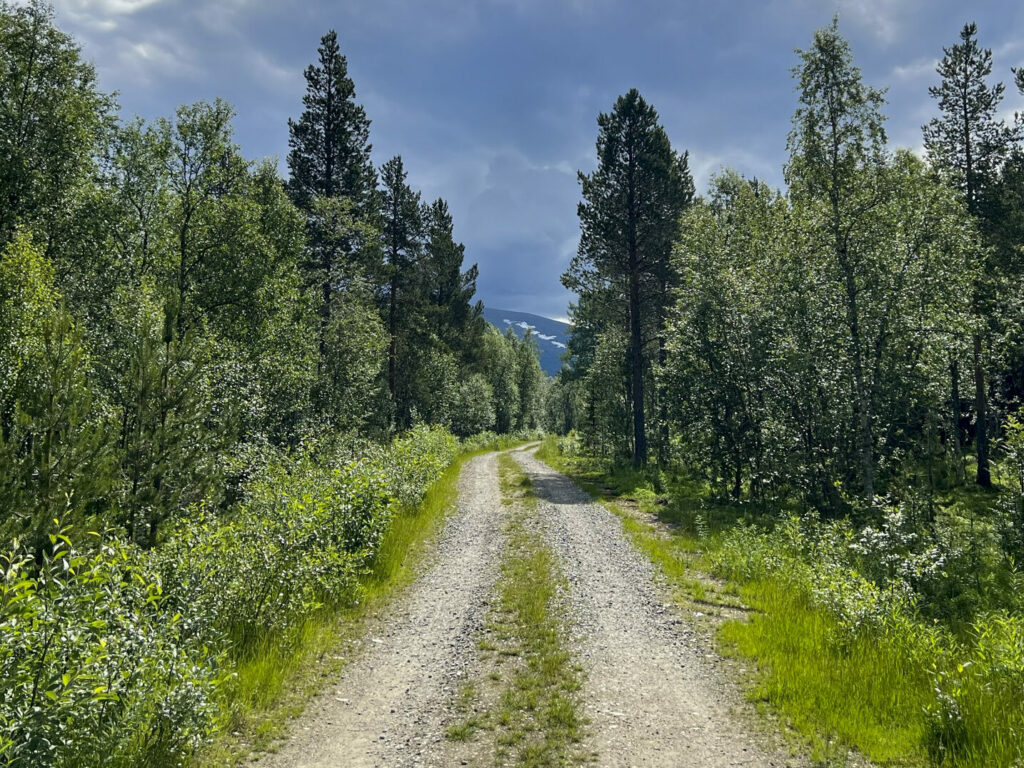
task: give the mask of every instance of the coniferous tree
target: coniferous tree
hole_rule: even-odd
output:
[[[579,174],[584,199],[578,210],[581,226],[581,238],[578,252],[562,279],[567,288],[581,294],[600,293],[614,285],[610,295],[623,296],[621,317],[627,318],[628,328],[629,389],[632,413],[632,451],[634,463],[641,465],[647,462],[648,452],[645,381],[653,360],[649,345],[659,337],[658,326],[663,309],[671,249],[678,230],[678,219],[693,192],[685,162],[673,149],[653,107],[647,103],[635,88],[617,100],[611,113],[598,116],[599,132],[597,143],[598,169],[590,175]]]
[[[332,30],[321,38],[317,62],[305,70],[306,92],[303,98],[304,111],[297,121],[289,120],[288,189],[295,204],[310,217],[309,259],[308,268],[310,282],[317,286],[319,295],[321,368],[327,352],[326,348],[332,305],[332,294],[338,285],[336,281],[339,272],[353,272],[353,263],[372,240],[360,226],[325,226],[323,219],[326,210],[334,214],[343,208],[350,223],[365,222],[373,218],[376,175],[372,162],[369,135],[370,122],[362,106],[355,102],[355,86],[348,74],[346,58],[341,54],[336,32]]]
[[[383,296],[385,320],[390,340],[388,354],[388,387],[393,399],[400,424],[405,424],[409,419],[408,403],[400,390],[399,368],[402,339],[409,325],[410,316],[415,310],[418,286],[416,280],[419,262],[422,257],[423,220],[419,193],[412,190],[406,181],[407,175],[401,157],[396,155],[381,167],[381,232],[385,265]]]
[[[322,37],[318,52],[318,62],[305,70],[306,92],[303,98],[304,110],[298,121],[289,120],[289,154],[287,159],[290,175],[288,186],[294,200],[300,208],[307,210],[315,197],[344,197],[350,199],[357,214],[369,214],[375,182],[375,174],[370,155],[369,131],[370,123],[362,106],[356,103],[354,83],[348,75],[347,60],[340,52],[336,31],[332,30]]]
[[[476,291],[478,268],[475,263],[466,271],[462,270],[466,246],[454,240],[453,221],[446,202],[437,198],[426,211],[426,237],[423,267],[427,296],[430,330],[441,343],[464,360],[471,355],[477,344],[482,328],[482,302],[471,303]]]
[[[1001,167],[1017,138],[1016,131],[996,116],[1005,90],[1001,83],[991,86],[986,82],[992,71],[992,51],[978,46],[976,24],[968,23],[961,30],[959,43],[944,49],[944,56],[936,68],[942,83],[929,88],[930,95],[938,101],[940,116],[932,119],[923,129],[926,150],[933,164],[951,174],[953,182],[962,192],[969,212],[980,219],[990,218],[992,213],[992,193]],[[990,435],[985,335],[978,330],[972,337],[975,395],[975,439],[977,450],[977,483],[985,488],[991,485],[989,450]],[[982,270],[981,282],[975,290],[974,303],[975,313],[981,317],[986,316],[986,290],[991,271],[987,263]],[[954,417],[959,411],[958,366],[955,360],[951,367]]]

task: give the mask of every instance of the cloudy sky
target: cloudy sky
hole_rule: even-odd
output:
[[[699,191],[719,168],[729,166],[779,185],[795,95],[790,70],[815,28],[827,24],[836,11],[868,83],[888,89],[889,137],[894,146],[920,147],[920,127],[935,111],[926,87],[936,81],[935,63],[966,21],[977,20],[981,42],[994,50],[996,75],[1009,84],[1009,67],[1024,65],[1024,3],[1014,0],[749,0],[305,0],[55,0],[58,24],[75,35],[98,70],[102,88],[117,91],[124,114],[152,118],[169,114],[176,104],[225,97],[237,108],[236,136],[248,157],[286,156],[288,119],[300,113],[304,67],[313,60],[319,38],[329,27],[337,29],[358,94],[371,119],[375,162],[402,154],[412,182],[427,198],[446,197],[469,260],[480,263],[479,294],[489,306],[561,317],[571,299],[558,280],[577,246],[577,170],[593,169],[597,113],[608,110],[618,95],[635,86],[655,105],[676,148],[689,150]],[[1005,103],[1008,111],[1021,108],[1021,99],[1012,88]]]

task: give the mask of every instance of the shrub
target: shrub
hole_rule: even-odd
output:
[[[273,456],[245,485],[241,502],[224,518],[205,508],[178,522],[163,545],[149,552],[116,540],[102,541],[89,555],[75,549],[64,533],[50,536],[51,547],[37,564],[28,549],[16,546],[0,563],[0,680],[0,764],[37,767],[82,765],[171,766],[182,764],[212,729],[226,698],[214,694],[230,677],[229,666],[264,641],[289,644],[291,631],[319,607],[359,600],[361,575],[366,573],[395,514],[412,512],[455,456],[457,441],[443,429],[420,427],[394,440],[390,446],[366,449],[363,457],[344,457],[341,451]]]
[[[159,579],[134,546],[106,540],[90,556],[77,551],[65,535],[50,536],[51,547],[37,568],[17,545],[2,561],[3,577],[0,587],[0,694],[0,757],[9,765],[41,767],[86,764],[117,766],[176,766],[197,747],[215,722],[214,691],[223,678],[220,655],[186,631],[181,615],[168,612]]]

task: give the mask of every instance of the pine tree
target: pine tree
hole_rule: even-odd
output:
[[[1014,131],[996,116],[1004,93],[1004,86],[1000,82],[990,87],[986,81],[992,71],[992,50],[980,48],[977,39],[977,25],[969,22],[960,32],[961,43],[943,49],[945,55],[936,68],[942,83],[929,88],[930,95],[937,100],[941,114],[923,127],[925,148],[933,164],[952,173],[954,181],[964,194],[969,212],[976,216],[982,215],[986,192],[990,189],[1014,142]]]
[[[482,303],[471,304],[476,291],[478,268],[475,263],[467,271],[462,271],[466,246],[454,240],[453,221],[446,202],[439,198],[430,205],[426,212],[427,228],[423,269],[430,317],[430,330],[443,345],[464,359],[473,353],[482,331]]]
[[[407,175],[400,155],[385,162],[381,169],[381,231],[385,263],[384,311],[390,340],[388,355],[388,386],[396,407],[399,423],[408,422],[407,404],[399,391],[399,359],[401,339],[415,304],[418,265],[422,255],[423,220],[419,193],[412,190],[406,182]]]
[[[362,106],[356,103],[354,83],[348,75],[347,61],[340,51],[336,32],[332,30],[321,38],[317,64],[308,66],[304,74],[307,85],[303,100],[304,110],[298,121],[289,120],[288,189],[295,204],[308,215],[310,222],[309,252],[309,283],[316,285],[319,296],[321,369],[325,364],[327,339],[331,322],[332,295],[337,286],[336,279],[339,272],[353,273],[358,254],[366,248],[365,229],[359,226],[374,217],[376,174],[371,160],[370,123]],[[341,212],[348,223],[342,229],[323,219],[332,220]]]
[[[951,174],[954,182],[963,194],[970,214],[982,219],[991,214],[991,196],[1001,167],[1017,138],[1016,131],[996,116],[1005,88],[1001,83],[990,86],[986,81],[992,70],[992,51],[978,46],[976,24],[968,23],[961,30],[960,43],[944,49],[944,56],[936,68],[942,83],[929,88],[930,95],[938,101],[940,114],[923,127],[925,147],[933,164]],[[988,382],[985,360],[985,341],[983,334],[976,332],[972,339],[975,392],[977,467],[976,483],[986,488],[991,485],[989,453]],[[984,285],[988,271],[987,264],[974,297],[975,314],[984,314]],[[954,393],[958,392],[958,369],[954,361],[951,371]],[[959,411],[959,402],[953,402],[954,415]]]
[[[581,294],[601,293],[612,284],[624,298],[622,317],[628,318],[629,389],[632,407],[634,464],[645,465],[648,455],[645,379],[653,358],[648,345],[657,338],[671,248],[678,231],[678,218],[693,192],[683,161],[673,149],[653,107],[647,103],[635,88],[617,100],[611,113],[598,116],[599,133],[597,143],[598,169],[590,175],[579,174],[584,199],[578,210],[581,226],[579,251],[562,279],[566,287]]]
[[[290,175],[288,186],[293,198],[299,207],[308,210],[314,197],[344,197],[350,199],[357,214],[368,214],[375,184],[375,174],[370,155],[369,131],[370,123],[362,106],[356,103],[354,83],[348,74],[346,57],[341,55],[336,32],[332,30],[322,37],[318,52],[318,63],[308,66],[304,74],[307,86],[303,100],[304,110],[298,121],[288,120],[290,153],[287,159]]]

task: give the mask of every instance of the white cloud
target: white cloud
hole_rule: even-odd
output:
[[[198,56],[193,48],[174,35],[158,30],[141,39],[132,40],[128,35],[116,40],[116,56],[121,70],[134,80],[146,84],[157,82],[171,76],[178,79],[195,77],[198,73]]]
[[[841,24],[844,18],[849,18],[856,24],[870,31],[876,38],[885,43],[893,43],[901,36],[903,29],[903,16],[912,4],[906,0],[839,0],[838,5]]]
[[[76,17],[84,16],[121,15],[129,15],[148,7],[166,0],[57,0],[54,4],[58,12],[64,12]]]
[[[938,59],[932,58],[922,58],[903,65],[898,65],[893,68],[890,75],[890,80],[904,81],[914,81],[929,78],[933,78],[937,79],[936,68],[938,64]]]

